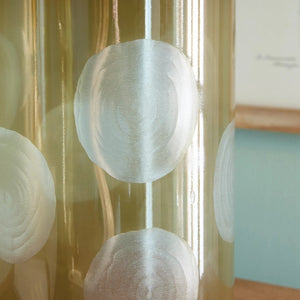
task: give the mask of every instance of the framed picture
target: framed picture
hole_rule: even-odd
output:
[[[248,128],[280,131],[300,133],[300,0],[236,0],[236,98],[237,106],[236,123],[238,128]]]

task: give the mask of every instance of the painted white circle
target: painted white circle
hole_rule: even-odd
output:
[[[216,161],[215,173],[214,178],[214,208],[217,227],[220,234],[223,240],[229,242],[234,242],[234,196],[233,189],[234,151],[234,138],[235,126],[233,120],[227,127],[224,132],[219,145]]]
[[[182,52],[167,43],[151,40],[136,40],[128,42],[110,46],[88,60],[80,77],[77,88],[74,105],[75,122],[79,139],[90,159],[112,176],[121,181],[140,183],[155,181],[172,171],[183,156],[192,138],[198,114],[199,96],[196,82],[189,62]]]
[[[38,252],[44,245],[47,240],[54,221],[56,202],[53,179],[43,156],[39,150],[26,138],[15,132],[0,127],[0,258],[9,263],[18,263],[26,261]]]
[[[176,235],[167,231],[157,228],[145,229],[147,230],[133,231],[117,235],[107,240],[94,259],[87,274],[84,284],[84,292],[85,300],[105,299],[108,300],[126,299],[137,300],[141,299],[170,300],[196,300],[198,296],[198,292],[199,278],[198,269],[194,255],[187,243]]]

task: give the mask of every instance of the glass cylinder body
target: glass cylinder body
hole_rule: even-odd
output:
[[[233,231],[232,158],[234,127],[233,78],[233,42],[234,0],[144,0],[120,0],[58,1],[26,0],[18,4],[14,1],[4,0],[0,2],[0,127],[0,146],[4,149],[8,145],[24,154],[20,155],[0,150],[0,214],[11,216],[0,223],[0,270],[0,299],[16,300],[94,299],[232,299],[233,271]],[[40,173],[28,174],[31,168],[24,162],[32,146],[41,154],[51,175],[45,171],[46,185],[39,188],[46,194],[42,200],[30,191],[35,189]],[[32,169],[38,168],[39,162],[35,156],[31,161]],[[50,192],[52,180],[56,197],[47,197]],[[44,198],[50,199],[48,209],[43,208]],[[19,236],[25,237],[20,245],[16,242]],[[50,218],[49,224],[38,221]],[[23,193],[25,181],[29,191]],[[51,210],[55,211],[52,220],[49,216]],[[16,142],[6,136],[15,136]],[[15,190],[20,191],[14,199]],[[23,219],[26,215],[29,225]]]

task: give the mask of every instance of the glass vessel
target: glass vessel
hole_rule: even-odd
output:
[[[88,0],[18,1],[0,0],[0,271],[0,299],[44,300],[139,299],[232,299],[233,273],[233,225],[232,162],[234,134],[233,65],[234,0]]]

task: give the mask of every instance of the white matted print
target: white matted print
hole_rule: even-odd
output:
[[[284,108],[295,109],[300,109],[300,94],[299,90],[300,70],[300,0],[236,0],[236,96],[237,104],[246,105]]]

